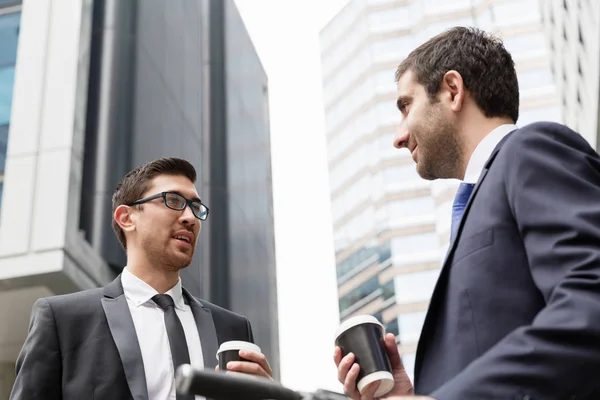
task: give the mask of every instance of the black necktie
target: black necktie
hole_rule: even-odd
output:
[[[159,294],[152,297],[152,299],[164,312],[164,319],[172,356],[174,371],[174,373],[181,364],[190,364],[190,359],[187,344],[183,327],[176,313],[174,305],[174,301],[170,295],[163,294]],[[194,398],[194,396],[184,396],[177,393],[176,400],[190,400]]]

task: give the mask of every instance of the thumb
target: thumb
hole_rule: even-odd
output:
[[[394,334],[388,333],[384,339],[387,352],[390,362],[393,371],[400,370],[404,370],[404,368],[398,348]]]

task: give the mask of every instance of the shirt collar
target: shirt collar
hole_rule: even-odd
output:
[[[145,282],[130,272],[126,266],[121,275],[121,279],[125,296],[134,303],[136,307],[138,307],[149,302],[149,304],[156,305],[152,300],[151,302],[152,297],[158,293],[157,291]],[[165,293],[169,295],[173,298],[176,308],[183,310],[185,309],[181,282],[180,278],[175,286]]]
[[[498,144],[504,137],[517,128],[517,126],[513,124],[504,124],[497,127],[482,139],[473,152],[466,169],[463,182],[475,184],[479,179],[479,177],[487,161]]]

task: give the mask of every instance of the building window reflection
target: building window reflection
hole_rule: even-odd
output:
[[[396,338],[399,334],[399,330],[398,321],[397,319],[393,319],[393,320],[389,322],[384,325],[386,335],[388,333],[392,333]]]
[[[6,123],[0,125],[0,176],[3,176],[4,172],[6,157],[7,148],[7,144],[9,125]]]
[[[340,312],[343,316],[344,311],[351,307],[356,303],[365,298],[374,292],[379,288],[379,284],[378,277],[374,276],[357,287],[341,298],[339,304]]]
[[[18,12],[0,13],[0,206],[2,199],[2,194],[7,147],[11,108],[12,104],[15,65],[21,13],[17,11]],[[5,11],[7,6],[13,6],[20,1],[0,1],[1,11]]]

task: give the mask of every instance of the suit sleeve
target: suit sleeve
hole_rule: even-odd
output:
[[[248,334],[248,341],[252,343],[254,343],[254,339],[252,330],[251,325],[248,319],[244,317],[245,321],[246,321],[246,325]]]
[[[561,125],[545,123],[529,125],[517,132],[512,145],[500,150],[508,152],[509,160],[505,179],[507,200],[525,246],[532,277],[547,304],[530,324],[513,331],[454,378],[429,396],[439,400],[480,399],[563,399],[588,398],[599,388],[598,375],[600,368],[600,161],[598,156],[581,136]]]
[[[33,307],[28,335],[16,362],[16,377],[10,400],[62,399],[61,384],[62,368],[61,357],[54,316],[51,306],[47,299],[38,299]]]

